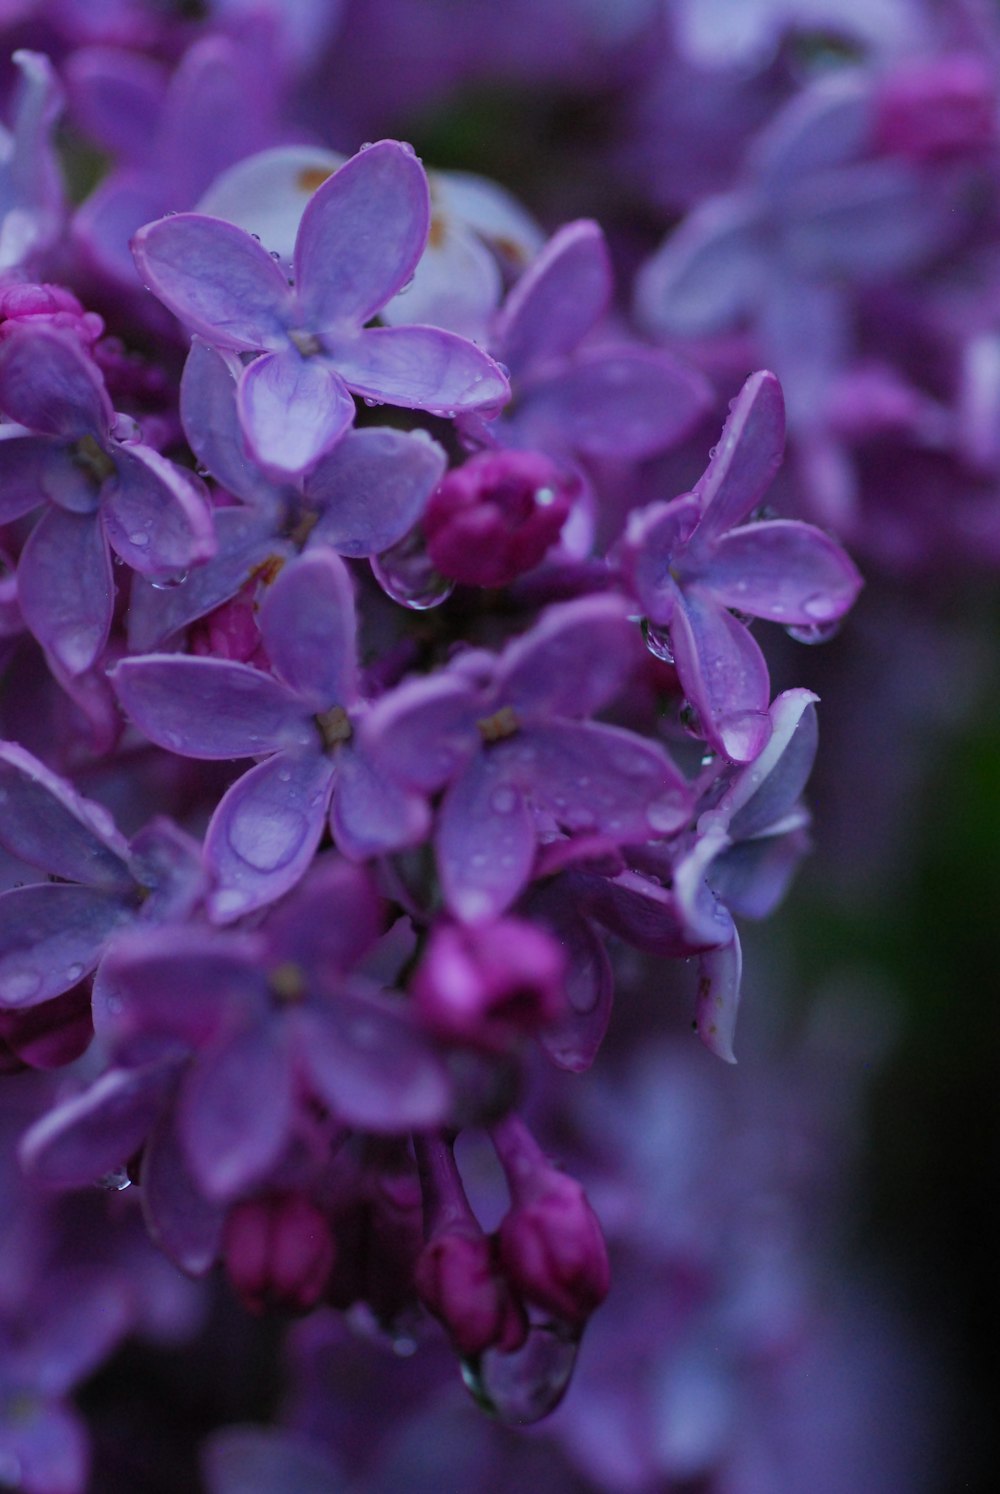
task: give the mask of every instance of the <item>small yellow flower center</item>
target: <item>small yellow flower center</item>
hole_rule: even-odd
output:
[[[102,448],[94,436],[88,433],[79,439],[75,444],[72,451],[72,458],[76,466],[99,485],[114,475],[116,470],[114,462]]]
[[[351,739],[352,733],[351,722],[344,707],[337,705],[317,715],[315,719],[320,730],[324,745],[327,749]]]
[[[491,743],[511,737],[520,729],[520,723],[514,709],[509,706],[505,706],[489,717],[480,718],[476,724],[484,742]]]
[[[306,992],[306,982],[304,973],[298,965],[289,961],[274,967],[269,974],[269,985],[274,995],[279,1001],[289,1003],[300,1000]]]

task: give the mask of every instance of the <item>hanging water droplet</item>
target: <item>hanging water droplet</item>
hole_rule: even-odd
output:
[[[185,570],[173,576],[159,578],[151,580],[151,584],[154,589],[162,591],[171,590],[181,586],[187,579],[189,572]]]
[[[105,1174],[98,1181],[98,1187],[108,1191],[123,1191],[133,1184],[126,1167],[121,1166]]]
[[[371,560],[372,571],[380,586],[393,600],[410,609],[418,611],[430,610],[446,601],[454,589],[454,583],[438,573],[431,562],[419,530],[413,530],[394,546]]]
[[[479,1356],[460,1361],[464,1384],[480,1406],[504,1424],[515,1426],[531,1425],[548,1415],[561,1401],[569,1385],[576,1362],[582,1330],[557,1321],[533,1325],[523,1346],[510,1354],[491,1349]]]
[[[645,644],[649,652],[656,658],[669,664],[674,664],[674,655],[668,630],[644,620],[642,627],[642,632]]]
[[[833,638],[840,630],[840,619],[826,622],[802,625],[790,625],[785,628],[789,637],[798,642],[809,645],[823,644]]]

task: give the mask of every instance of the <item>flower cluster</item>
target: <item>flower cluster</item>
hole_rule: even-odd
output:
[[[624,6],[616,34],[605,8],[565,0],[524,21],[561,85],[583,86],[609,56],[626,93],[611,154],[619,183],[673,229],[657,248],[620,211],[617,238],[570,205],[542,228],[509,192],[481,176],[432,169],[377,122],[462,79],[438,4],[223,1],[177,10],[116,0],[87,19],[73,5],[24,0],[0,155],[0,1048],[3,1087],[53,1069],[21,1131],[19,1158],[31,1185],[70,1191],[112,1178],[133,1186],[155,1245],[188,1276],[219,1267],[251,1313],[329,1308],[388,1337],[443,1330],[475,1395],[512,1423],[544,1418],[565,1394],[583,1331],[612,1284],[600,1209],[567,1170],[545,1085],[591,1068],[610,1030],[615,976],[645,961],[693,963],[685,1018],[714,1057],[733,1062],[743,967],[738,921],[772,914],[808,845],[807,785],[817,747],[816,692],[798,685],[785,639],[818,643],[850,612],[863,583],[844,545],[900,573],[995,544],[997,333],[970,312],[969,280],[995,290],[986,189],[996,144],[991,75],[956,35],[922,59],[900,58],[895,9],[829,5],[870,65],[797,79],[785,55],[814,5],[661,3]],[[477,4],[464,22],[474,55],[512,76],[523,62]],[[479,1208],[462,1149],[478,1135],[501,1186],[499,1212]],[[396,38],[397,68],[372,69],[370,28]],[[239,1487],[239,1455],[217,1444],[215,1486]],[[17,1451],[24,1489],[43,1494],[56,1482]],[[917,372],[931,335],[950,352],[932,381]],[[315,64],[328,46],[341,80],[332,103]],[[666,145],[650,186],[649,139],[682,132],[687,146]],[[900,299],[894,337],[880,337],[888,281]],[[918,480],[880,490],[888,456]],[[947,512],[931,500],[954,472],[963,479]],[[700,131],[696,96],[712,99],[712,128]],[[82,1453],[58,1488],[82,1488]]]

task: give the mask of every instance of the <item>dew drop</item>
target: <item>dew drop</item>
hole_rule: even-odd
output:
[[[36,969],[26,966],[10,968],[0,976],[0,997],[9,1004],[15,1006],[28,1001],[41,989],[42,983],[41,973]]]
[[[84,973],[84,966],[79,963],[72,963],[66,970],[64,974],[64,978],[73,984],[80,980]]]
[[[443,604],[454,590],[454,583],[438,573],[432,564],[419,531],[415,529],[390,549],[371,559],[371,566],[375,579],[390,598],[411,610],[426,611]]]
[[[829,623],[837,609],[836,604],[829,597],[822,594],[816,594],[802,601],[802,609],[811,620],[816,623]]]
[[[150,534],[140,531],[136,531],[128,536],[129,542],[137,548],[143,548],[149,545]]]
[[[126,1168],[122,1166],[112,1170],[101,1177],[98,1182],[98,1186],[107,1191],[123,1191],[133,1185]]]
[[[649,652],[656,658],[669,664],[674,664],[674,656],[670,638],[668,631],[644,620],[642,630],[645,644]]]
[[[838,634],[841,625],[839,619],[823,623],[819,622],[805,625],[789,625],[785,630],[790,638],[798,642],[808,645],[815,645],[825,643]]]
[[[514,790],[508,786],[502,786],[494,790],[490,799],[490,804],[493,810],[498,814],[504,815],[512,812],[517,802],[517,796]]]
[[[180,586],[187,580],[189,572],[185,570],[172,576],[159,578],[150,580],[154,589],[161,591],[165,591],[174,589]]]
[[[546,1417],[560,1403],[569,1385],[576,1362],[581,1331],[557,1320],[532,1326],[523,1347],[509,1354],[491,1348],[481,1355],[460,1361],[463,1381],[473,1397],[482,1408],[506,1425],[517,1426],[531,1425]]]

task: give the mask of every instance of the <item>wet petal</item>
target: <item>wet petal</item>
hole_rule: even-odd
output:
[[[736,1019],[741,991],[742,954],[738,936],[734,926],[731,941],[700,955],[696,1027],[699,1035],[709,1051],[729,1063],[736,1063],[733,1045]]]
[[[206,1199],[196,1187],[176,1132],[175,1117],[172,1111],[163,1115],[154,1126],[143,1155],[140,1177],[140,1195],[143,1217],[152,1240],[182,1271],[193,1276],[204,1275],[218,1257],[225,1214],[221,1206]]]
[[[21,1145],[21,1161],[30,1175],[53,1187],[78,1187],[95,1182],[126,1162],[141,1145],[176,1082],[177,1064],[160,1061],[134,1069],[110,1069],[84,1092],[58,1104],[26,1132]]]
[[[623,570],[649,621],[667,625],[673,616],[679,594],[678,583],[673,573],[676,557],[683,549],[701,518],[701,505],[694,495],[684,495],[669,502],[658,502],[629,515],[622,550]]]
[[[203,468],[234,495],[248,502],[279,509],[282,499],[282,488],[264,475],[248,455],[237,409],[237,376],[226,357],[199,338],[194,338],[185,365],[180,386],[180,415],[189,445]]]
[[[0,427],[0,523],[7,523],[17,519],[41,505],[46,497],[46,471],[51,459],[53,444],[50,438],[23,434],[17,427]],[[6,429],[12,429],[15,433],[3,438],[2,433]]]
[[[397,142],[385,139],[357,153],[319,187],[305,208],[295,246],[294,267],[302,325],[318,330],[360,326],[374,316],[413,274],[426,242],[429,225],[429,197],[425,171],[413,152]]]
[[[37,523],[23,549],[18,569],[18,601],[26,623],[44,648],[54,655],[70,675],[79,675],[94,664],[105,646],[112,621],[113,585],[110,555],[97,514],[70,514],[52,508]]]
[[[102,515],[109,540],[116,552],[132,569],[148,577],[169,578],[211,558],[217,548],[211,512],[204,498],[173,464],[149,447],[137,445],[118,450],[115,476],[102,488]]]
[[[375,555],[390,548],[415,525],[445,470],[447,460],[441,445],[420,433],[409,434],[385,427],[350,430],[330,454],[319,462],[305,483],[305,499],[320,512],[310,541],[327,543],[342,554],[354,557]]]
[[[245,371],[238,386],[237,403],[239,417],[251,457],[275,479],[292,479],[307,471],[341,439],[353,421],[355,406],[339,374],[318,357],[305,358],[293,349],[259,357]]]
[[[335,1115],[350,1125],[382,1135],[432,1127],[442,1122],[448,1110],[450,1089],[443,1061],[397,1000],[344,992],[324,1002],[311,1004],[294,1013],[299,1059],[310,1075],[315,1092],[330,1106]]]
[[[317,729],[300,699],[280,681],[248,666],[214,658],[173,655],[151,655],[124,659],[113,672],[113,683],[124,710],[146,736],[171,751],[206,760],[237,758],[290,748],[308,748],[318,743]]]
[[[440,878],[446,905],[463,923],[485,923],[505,912],[529,880],[536,846],[536,829],[521,791],[504,777],[504,758],[483,751],[446,793],[439,812],[435,841]]]
[[[430,810],[423,795],[404,788],[379,769],[364,749],[348,743],[339,750],[337,758],[337,778],[331,813],[331,830],[339,850],[346,856],[358,861],[422,843],[428,837],[431,821]]]
[[[750,376],[733,402],[720,439],[707,468],[693,490],[702,501],[704,514],[700,535],[706,538],[717,536],[744,519],[759,502],[769,487],[783,459],[785,434],[784,405],[781,387],[773,373],[761,371]]]
[[[106,439],[114,416],[101,375],[73,334],[51,327],[14,326],[0,345],[0,405],[7,417],[39,433],[71,440],[90,434],[101,442]]]
[[[775,520],[741,527],[724,534],[715,545],[703,579],[718,602],[747,614],[787,624],[808,625],[836,621],[853,605],[862,584],[860,573],[841,546],[817,527],[795,521]]]
[[[510,385],[494,360],[473,343],[454,334],[431,327],[398,326],[363,330],[355,339],[328,341],[330,357],[346,384],[354,392],[379,402],[420,409],[450,417],[461,411],[504,404],[510,397]]]
[[[669,355],[649,349],[627,348],[593,351],[550,379],[525,391],[517,413],[518,430],[538,433],[540,447],[555,445],[592,456],[641,461],[676,445],[703,415],[710,404],[710,385],[701,373]]]
[[[620,691],[631,665],[640,657],[639,638],[635,625],[628,621],[628,605],[616,595],[594,595],[548,608],[532,630],[508,645],[499,661],[497,690],[503,704],[511,704],[520,717],[558,715],[573,717],[588,716],[602,707]]]
[[[511,291],[497,324],[497,340],[503,358],[515,375],[526,373],[532,366],[571,352],[606,312],[614,289],[609,252],[599,225],[591,220],[577,220],[559,229]]]
[[[280,753],[251,769],[233,784],[220,801],[210,821],[205,843],[205,863],[216,885],[209,899],[209,912],[217,922],[226,922],[278,899],[301,878],[313,858],[323,831],[334,767],[327,757],[318,752],[303,754]]]
[[[178,1113],[178,1129],[194,1181],[210,1200],[228,1201],[260,1182],[281,1156],[289,1138],[294,1111],[293,1071],[284,1022],[266,1020],[198,1057],[183,1080]]]
[[[286,329],[291,321],[291,293],[282,270],[250,235],[223,221],[185,212],[167,217],[141,228],[133,240],[133,252],[141,280],[185,325],[217,347],[245,350],[285,347],[287,343]]]
[[[211,516],[218,548],[214,558],[195,567],[180,584],[170,586],[156,585],[137,576],[132,580],[127,625],[128,648],[138,654],[151,649],[235,596],[265,562],[289,560],[295,552],[290,543],[276,538],[278,519],[272,511],[231,507],[216,509]]]
[[[67,990],[95,967],[111,934],[135,918],[134,909],[120,896],[103,890],[66,884],[44,883],[14,889],[0,896],[0,1004],[15,1008],[38,1004]]]
[[[687,698],[697,712],[707,742],[734,762],[750,762],[757,756],[771,734],[768,713],[770,682],[764,657],[750,633],[733,615],[709,598],[685,592],[676,609],[670,627],[677,671]]]
[[[641,842],[673,834],[687,822],[691,807],[691,796],[686,781],[661,747],[624,729],[593,722],[550,721],[539,723],[523,734],[524,747],[511,749],[512,758],[529,750],[534,754],[531,765],[522,769],[526,789],[569,832],[596,832],[620,842]]]
[[[117,830],[107,810],[79,795],[75,789],[16,743],[0,742],[0,841],[9,851],[44,871],[70,881],[121,893],[133,885],[127,864],[128,844]]]
[[[811,772],[818,744],[818,730],[813,692],[801,688],[782,692],[771,705],[769,713],[772,725],[771,737],[759,756],[737,775],[719,807],[729,817],[729,833],[733,839],[743,839],[760,833],[784,818],[798,802]]]
[[[614,987],[611,965],[603,941],[588,921],[580,915],[566,889],[554,889],[530,899],[532,916],[537,918],[554,933],[568,960],[566,987],[567,1011],[555,1024],[540,1031],[537,1038],[545,1052],[559,1067],[575,1073],[585,1072],[592,1064],[602,1043],[611,1015]]]
[[[745,317],[755,307],[763,290],[767,269],[766,247],[761,228],[758,205],[747,196],[735,195],[710,199],[697,206],[640,271],[636,281],[636,311],[639,322],[657,333],[679,336],[701,336],[725,330]]]
[[[464,680],[440,674],[407,682],[377,702],[360,724],[359,737],[371,754],[372,764],[408,788],[434,793],[456,775],[481,744],[475,721],[482,712],[476,692]]]
[[[84,258],[101,273],[133,291],[138,290],[138,277],[130,246],[131,239],[144,225],[162,216],[170,200],[164,198],[164,184],[147,170],[127,169],[114,172],[101,181],[75,212],[72,222],[72,239]]]
[[[326,547],[316,547],[286,565],[267,591],[259,612],[259,627],[274,670],[301,699],[310,711],[320,712],[333,706],[350,704],[357,698],[356,622],[353,584],[344,562]]]

